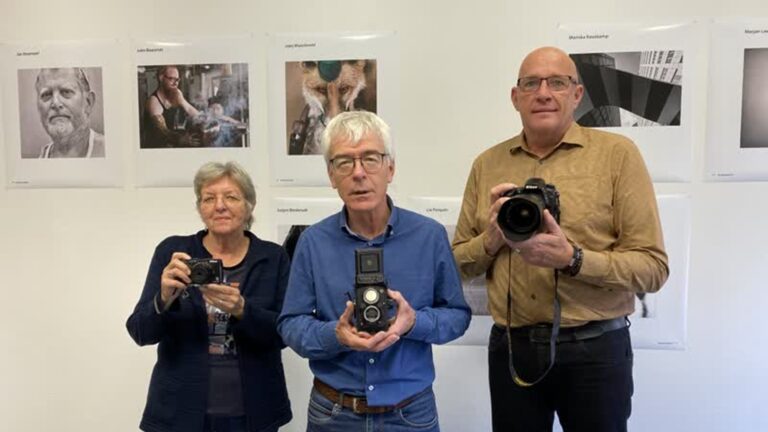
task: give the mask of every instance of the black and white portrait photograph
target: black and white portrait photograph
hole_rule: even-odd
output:
[[[98,67],[53,67],[49,68],[18,69],[18,90],[20,133],[20,150],[22,159],[85,158],[104,158],[106,153],[104,130],[104,121],[102,79],[102,69]]]
[[[163,65],[148,65],[138,66],[138,100],[141,149],[197,148],[201,147],[212,148],[226,147],[242,148],[249,147],[249,112],[248,67],[246,63]]]
[[[743,86],[742,99],[740,148],[768,148],[768,81],[765,77],[768,73],[768,48],[749,48],[744,50]]]
[[[357,59],[355,60],[325,60],[293,61],[285,63],[287,146],[287,155],[320,154],[320,138],[328,122],[340,112],[356,110],[362,110],[376,113],[376,59]]]
[[[683,50],[650,50],[646,51],[620,52],[605,53],[601,52],[570,54],[577,67],[579,78],[584,87],[584,96],[574,114],[577,123],[583,126],[598,127],[638,127],[661,126],[680,126],[682,102]]]

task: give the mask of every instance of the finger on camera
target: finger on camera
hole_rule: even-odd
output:
[[[544,230],[547,232],[553,233],[561,231],[559,225],[555,219],[551,214],[548,209],[545,209],[543,213]]]
[[[185,264],[190,258],[191,260],[191,256],[183,252],[174,252],[171,257],[169,264],[169,266],[185,269],[189,272],[189,267]]]
[[[517,185],[513,183],[501,183],[491,188],[490,193],[490,202],[494,202],[498,200],[503,194],[510,190],[517,188]]]
[[[174,267],[166,270],[166,274],[168,278],[180,281],[185,284],[192,283],[188,273],[178,267]]]
[[[408,302],[402,294],[398,291],[388,288],[387,291],[390,298],[395,301],[398,305],[398,306],[402,305],[406,305],[410,306]]]

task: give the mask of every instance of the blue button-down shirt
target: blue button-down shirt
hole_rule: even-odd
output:
[[[283,308],[278,321],[278,330],[286,343],[300,355],[309,359],[310,367],[316,377],[341,392],[366,396],[370,406],[392,405],[421,391],[431,385],[435,376],[431,344],[448,342],[461,336],[468,327],[471,314],[463,295],[460,278],[456,268],[445,229],[432,219],[390,205],[391,213],[385,234],[369,241],[349,230],[344,210],[312,226],[302,233],[295,252]],[[355,265],[355,249],[382,247],[384,273],[388,287],[400,292],[416,312],[414,327],[396,343],[380,353],[360,352],[340,344],[335,334],[335,327],[348,299],[348,293],[354,297]]]

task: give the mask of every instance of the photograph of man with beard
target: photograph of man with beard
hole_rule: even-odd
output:
[[[105,139],[103,133],[103,102],[101,98],[101,68],[59,68],[25,69],[18,71],[20,120],[21,158],[103,158],[105,154]]]
[[[285,62],[286,92],[286,113],[287,155],[320,155],[320,140],[323,131],[330,120],[341,112],[359,110],[377,113],[376,59],[361,60],[333,60]]]
[[[248,147],[249,116],[248,111],[248,65],[244,63],[206,63],[179,65],[141,65],[137,69],[139,110],[140,149],[215,147]]]

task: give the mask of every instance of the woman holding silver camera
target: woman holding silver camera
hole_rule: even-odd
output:
[[[131,337],[140,345],[158,344],[158,359],[153,371],[146,405],[140,428],[145,431],[170,432],[273,432],[290,420],[291,415],[280,352],[284,345],[276,330],[276,319],[281,309],[288,277],[289,259],[280,245],[261,240],[249,231],[256,199],[254,186],[248,174],[236,162],[218,163],[210,162],[199,168],[194,180],[197,210],[206,228],[194,235],[169,237],[158,245],[153,256],[141,297],[126,324]]]

